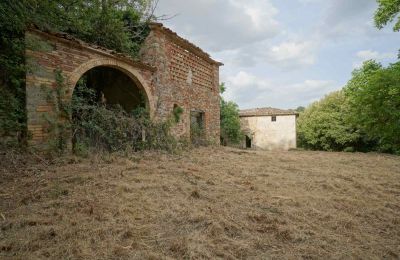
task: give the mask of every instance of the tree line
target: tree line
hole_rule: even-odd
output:
[[[400,61],[396,62],[386,67],[373,60],[365,61],[362,67],[353,71],[352,77],[343,89],[330,94],[306,108],[300,115],[298,122],[298,133],[299,145],[305,148],[318,150],[339,151],[374,151],[400,154]],[[394,22],[393,31],[400,31],[400,0],[378,0],[379,7],[375,14],[375,25],[380,29],[390,23]]]

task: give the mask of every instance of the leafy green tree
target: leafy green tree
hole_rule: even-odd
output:
[[[374,61],[367,61],[361,68],[354,71],[351,79],[345,88],[345,93],[349,103],[351,120],[358,128],[367,133],[370,139],[376,140],[379,150],[385,152],[400,153],[400,61],[383,69],[382,65]]]
[[[238,144],[242,139],[243,135],[241,129],[239,113],[239,109],[237,104],[231,101],[225,101],[221,95],[220,109],[221,110],[220,114],[221,130],[221,139],[223,144],[225,145],[230,143],[234,144]],[[223,82],[220,86],[220,94],[222,95],[226,89],[226,88]]]
[[[345,150],[343,149],[353,150],[356,145],[360,140],[361,136],[358,130],[347,120],[346,116],[348,113],[348,105],[344,94],[341,90],[330,94],[321,100],[310,105],[304,112],[300,114],[298,121],[298,133],[299,145],[305,148],[319,150],[336,151]]]
[[[377,1],[379,5],[378,9],[375,14],[374,21],[375,19],[375,24],[377,28],[381,29],[389,23],[395,21],[395,23],[393,29],[395,31],[400,31],[400,15],[399,17],[400,9],[400,0],[377,0]]]

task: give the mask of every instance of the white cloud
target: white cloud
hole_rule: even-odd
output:
[[[294,67],[312,65],[315,63],[315,55],[314,51],[316,46],[312,42],[308,42],[304,41],[303,42],[295,41],[287,41],[272,47],[267,51],[266,56],[269,62],[282,67],[286,68],[290,67]]]
[[[391,53],[387,52],[385,53],[381,53],[377,51],[367,50],[360,50],[362,51],[358,51],[355,56],[357,60],[353,63],[353,68],[360,68],[365,61],[370,60],[375,60],[379,62],[380,62],[391,59],[396,59],[397,56],[396,53]]]
[[[248,68],[253,67],[258,64],[262,64],[269,65],[275,68],[278,68],[286,72],[302,69],[315,64],[317,51],[319,50],[317,42],[294,40],[287,40],[275,45],[271,45],[268,40],[245,46],[234,50],[224,51],[217,54],[222,59],[227,66],[235,67]]]
[[[334,81],[309,79],[299,83],[284,84],[264,78],[259,77],[247,72],[241,71],[235,75],[226,77],[226,81],[227,91],[224,97],[229,100],[232,100],[238,103],[241,109],[247,108],[262,107],[270,106],[280,108],[295,108],[301,105],[305,106],[306,105],[321,98],[322,96],[339,88]]]
[[[227,92],[224,97],[235,101],[243,108],[261,106],[271,106],[289,108],[307,104],[334,90],[338,89],[349,79],[352,62],[356,68],[365,60],[373,58],[386,63],[394,54],[398,49],[395,36],[390,29],[378,31],[373,24],[373,14],[377,7],[376,0],[305,0],[287,1],[265,0],[161,0],[156,14],[179,15],[173,19],[164,21],[165,25],[211,54],[217,60],[222,61],[225,65],[221,70],[221,80],[227,82]],[[322,80],[332,76],[336,81]],[[353,50],[363,50],[358,53]]]
[[[368,50],[365,50],[357,52],[356,56],[364,61],[367,60],[374,59],[378,60],[385,59],[394,59],[396,58],[396,54],[394,53],[380,53],[376,51]]]
[[[352,39],[356,36],[360,37],[368,35],[373,35],[378,33],[372,22],[375,9],[376,11],[377,4],[375,0],[326,0],[324,3],[325,7],[321,17],[322,19],[317,26],[317,33],[321,39],[321,41],[328,40],[339,40],[342,42],[347,39]],[[301,1],[313,2],[317,2],[317,0],[303,0]]]
[[[158,15],[166,14],[170,15],[179,14],[170,21],[166,21],[167,25],[195,43],[210,51],[218,51],[234,49],[238,48],[244,45],[272,38],[279,34],[280,25],[275,18],[279,11],[274,7],[270,0],[249,0],[245,1],[237,0],[198,0],[194,1],[182,0],[161,0],[157,12]]]
[[[321,3],[325,1],[326,0],[298,0],[300,3],[305,4],[310,4]]]

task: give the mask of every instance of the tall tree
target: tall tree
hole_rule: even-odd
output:
[[[395,21],[395,23],[393,29],[395,31],[400,31],[400,15],[399,17],[400,9],[400,0],[377,0],[377,1],[379,5],[378,10],[376,11],[374,19],[375,19],[375,24],[377,28],[381,29],[389,23]]]
[[[358,128],[367,133],[370,138],[376,140],[378,144],[378,149],[385,152],[400,153],[400,62],[390,65],[386,68],[383,68],[382,65],[374,61],[368,61],[364,63],[363,67],[354,71],[353,76],[345,88],[345,93],[349,103],[351,119],[357,126]]]
[[[325,96],[323,99],[312,104],[301,114],[298,120],[298,131],[299,145],[305,148],[318,150],[339,151],[346,149],[355,149],[360,140],[360,132],[347,120],[348,106],[345,95],[342,91],[337,91]]]

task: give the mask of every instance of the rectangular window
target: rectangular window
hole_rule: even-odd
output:
[[[276,122],[277,119],[276,116],[272,116],[271,120],[272,122]]]

